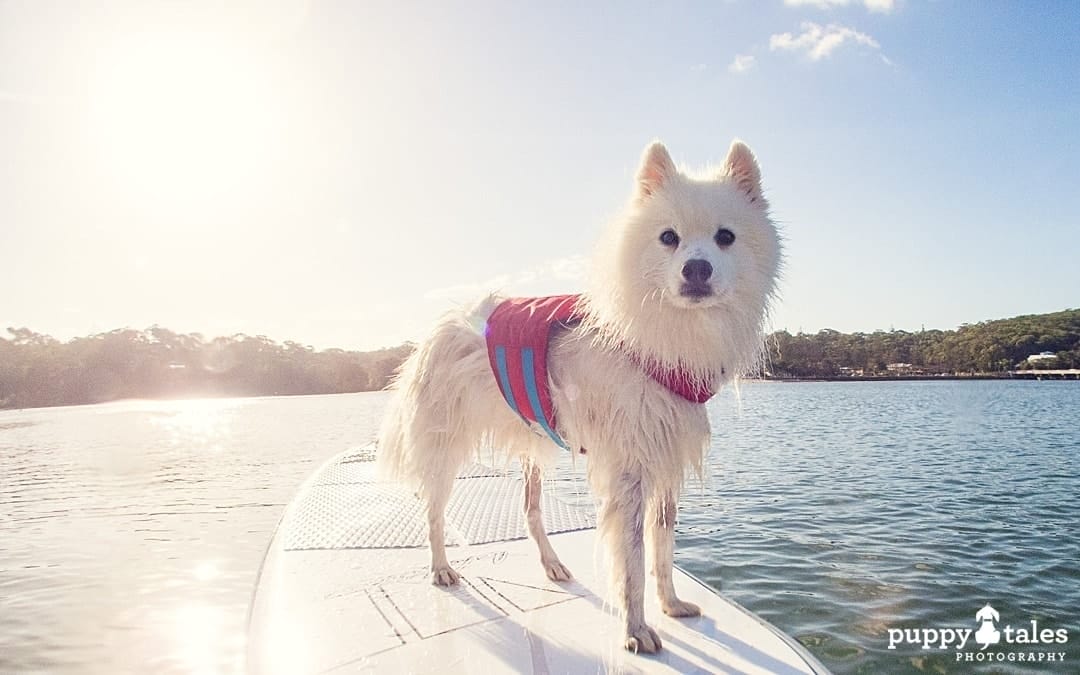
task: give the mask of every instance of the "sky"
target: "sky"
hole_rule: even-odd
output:
[[[952,329],[963,323],[1080,307],[1080,6],[1073,2],[918,2],[914,0],[814,0],[580,3],[432,2],[69,2],[0,0],[0,329],[23,326],[64,339],[118,328],[158,326],[212,336],[245,333],[328,348],[371,349],[419,339],[439,314],[494,289],[515,295],[582,291],[590,253],[602,231],[628,201],[640,152],[653,138],[663,140],[677,163],[696,169],[719,164],[734,137],[746,141],[758,156],[771,209],[785,241],[785,273],[769,327],[793,332]]]

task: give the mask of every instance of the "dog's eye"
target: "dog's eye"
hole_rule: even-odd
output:
[[[669,247],[674,247],[678,245],[680,240],[678,235],[673,229],[666,229],[660,235],[659,239],[662,244]]]
[[[718,246],[723,247],[727,247],[734,243],[736,236],[731,230],[724,228],[720,228],[717,232],[714,238]]]

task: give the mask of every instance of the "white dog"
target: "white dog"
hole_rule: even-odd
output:
[[[719,170],[693,178],[678,171],[664,146],[656,141],[645,150],[630,205],[599,243],[588,291],[576,299],[575,323],[556,323],[548,347],[546,381],[540,384],[553,405],[551,436],[571,448],[587,448],[588,480],[599,501],[598,527],[609,558],[613,601],[625,618],[625,647],[633,651],[655,652],[662,642],[644,618],[645,550],[648,541],[661,609],[670,616],[696,616],[701,609],[677,598],[672,580],[673,537],[678,496],[689,471],[699,474],[711,434],[703,401],[726,382],[757,367],[762,356],[764,319],[774,291],[780,260],[780,241],[763,196],[758,165],[749,147],[736,140]],[[535,432],[508,403],[486,340],[487,322],[503,301],[490,296],[472,310],[447,315],[402,366],[396,381],[397,394],[381,430],[378,457],[381,469],[414,485],[427,504],[433,583],[443,586],[459,581],[448,561],[444,541],[444,512],[457,471],[481,447],[490,446],[525,460],[527,521],[547,576],[556,582],[571,578],[544,532],[540,509],[541,468],[558,456],[557,444]]]

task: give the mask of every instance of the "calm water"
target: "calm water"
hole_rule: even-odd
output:
[[[728,391],[711,404],[716,434],[707,481],[692,485],[683,499],[677,562],[802,641],[836,672],[1021,672],[1021,663],[957,664],[952,650],[887,649],[889,628],[977,628],[975,612],[989,601],[1000,613],[1003,625],[1066,628],[1070,642],[1052,647],[999,645],[989,652],[1066,651],[1066,663],[1026,667],[1026,672],[1080,672],[1080,450],[1080,384],[1064,382],[937,382],[929,383],[757,384],[744,386],[741,403]],[[326,457],[371,439],[386,400],[383,393],[344,396],[171,402],[125,402],[94,407],[0,412],[0,672],[235,672],[241,670],[247,605],[259,562],[280,513],[299,482]],[[565,466],[555,486],[569,494],[581,490],[580,474]]]

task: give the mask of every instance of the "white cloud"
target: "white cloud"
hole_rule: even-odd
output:
[[[745,54],[737,54],[732,62],[728,67],[729,72],[740,74],[749,71],[754,65],[756,60],[753,55]]]
[[[429,290],[423,297],[428,300],[474,301],[492,292],[508,294],[548,293],[571,292],[566,287],[570,281],[579,282],[586,277],[587,260],[584,256],[576,255],[543,262],[522,270],[515,274],[502,274],[483,281],[465,283]]]
[[[896,5],[895,0],[785,0],[785,5],[792,7],[801,7],[808,6],[827,10],[836,7],[842,7],[857,4],[861,5],[871,12],[886,13],[892,12]]]
[[[505,288],[512,280],[509,275],[501,275],[483,281],[463,283],[432,289],[426,292],[423,296],[425,300],[449,300],[461,302],[480,299],[485,294],[499,291]]]
[[[827,57],[834,51],[847,42],[863,45],[880,51],[880,44],[871,36],[849,27],[836,24],[830,24],[824,27],[814,22],[803,22],[799,28],[803,31],[796,36],[789,32],[771,35],[769,43],[770,51],[783,50],[803,53],[814,62]]]
[[[895,7],[895,4],[894,0],[863,0],[863,3],[870,12],[890,13]]]

